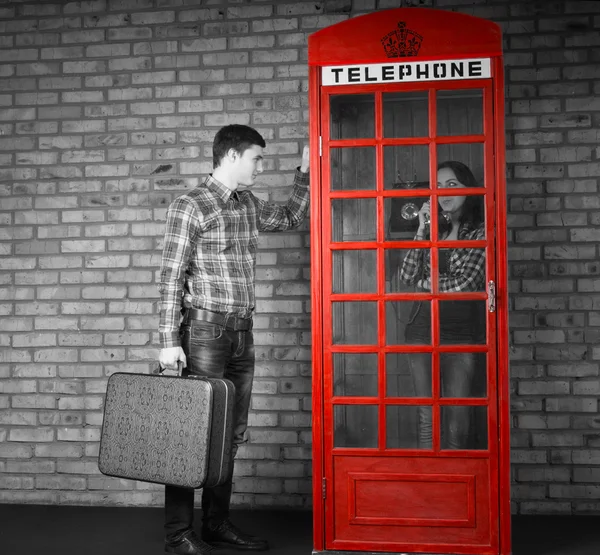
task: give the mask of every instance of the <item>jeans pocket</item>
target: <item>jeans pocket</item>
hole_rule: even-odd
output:
[[[223,335],[224,329],[222,325],[197,320],[191,321],[190,332],[190,339],[192,343],[196,341],[208,341],[220,339]]]

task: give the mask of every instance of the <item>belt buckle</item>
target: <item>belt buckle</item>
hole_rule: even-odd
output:
[[[246,331],[246,327],[247,327],[245,322],[242,318],[236,317],[234,315],[233,324],[234,331]]]
[[[234,331],[247,331],[251,328],[250,323],[246,319],[242,318],[230,313],[226,313],[224,316],[223,326]]]
[[[238,331],[237,323],[237,319],[236,316],[230,313],[227,313],[223,314],[223,322],[222,324],[224,328],[229,329],[233,331]]]
[[[248,331],[249,327],[248,326],[248,322],[244,319],[240,317],[232,315],[232,317],[233,323],[232,321],[234,331]]]

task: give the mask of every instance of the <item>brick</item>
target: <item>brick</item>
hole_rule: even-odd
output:
[[[59,401],[59,411],[51,411],[41,412],[38,414],[40,423],[42,425],[83,425],[83,416],[81,412],[67,412],[63,410]]]
[[[276,381],[271,381],[255,379],[253,383],[253,394],[274,394],[278,392],[278,386]]]
[[[545,280],[530,280],[524,279],[522,282],[522,291],[526,293],[565,293],[574,291],[574,284],[572,280],[567,279],[559,280],[561,279]]]
[[[572,511],[570,502],[537,501],[538,502],[524,502],[520,504],[520,513],[526,515],[538,514],[557,515],[570,515]]]
[[[551,162],[566,162],[589,161],[592,159],[592,151],[590,147],[577,146],[575,147],[568,147],[546,148],[540,149],[540,160],[542,163]]]
[[[540,126],[543,128],[552,127],[556,127],[560,128],[565,127],[591,127],[591,117],[587,114],[556,114],[549,116],[541,116],[540,121]]]
[[[302,478],[304,474],[304,464],[296,462],[293,463],[289,462],[284,463],[272,461],[266,462],[258,462],[256,466],[256,476],[261,477],[271,477],[294,478]]]
[[[600,139],[600,130],[596,129],[592,129],[588,130],[582,130],[570,131],[566,134],[569,142],[578,143],[591,143],[596,144]]]
[[[597,399],[589,398],[551,398],[546,400],[546,410],[550,412],[562,411],[571,412],[596,412],[597,408]]]
[[[66,474],[98,474],[99,472],[98,467],[96,463],[91,461],[79,461],[75,462],[69,461],[57,461],[57,468],[58,472]]]
[[[227,52],[223,53],[202,54],[202,61],[203,65],[208,67],[215,66],[226,66],[245,65],[249,64],[249,56],[247,52]]]
[[[251,404],[253,410],[278,410],[297,411],[299,408],[299,402],[297,398],[287,397],[262,396],[254,395],[252,399]]]
[[[516,241],[520,243],[531,243],[535,242],[554,243],[566,242],[567,234],[566,230],[552,230],[521,230],[516,232]]]
[[[41,396],[37,394],[35,395],[13,395],[11,399],[13,408],[47,409],[51,409],[56,407],[56,399],[52,396]]]
[[[579,177],[600,176],[600,163],[592,162],[586,164],[573,164],[569,165],[568,172],[569,177]]]
[[[555,347],[549,346],[539,346],[535,348],[536,356],[536,360],[546,360],[550,361],[559,360],[564,360],[579,361],[587,357],[588,350],[588,346],[579,346],[572,345],[568,346]]]
[[[306,413],[300,414],[282,414],[280,419],[280,423],[282,427],[293,428],[295,429],[300,428],[310,428],[312,424],[311,414]]]
[[[56,464],[52,461],[7,461],[6,468],[8,472],[21,473],[49,474],[55,472],[56,468]],[[26,478],[32,482],[28,489],[33,489],[33,478]]]
[[[206,9],[198,8],[190,11],[184,10],[180,11],[178,17],[179,21],[185,22],[194,21],[199,21],[216,20],[221,19],[224,15],[222,11],[217,9]]]
[[[559,245],[555,246],[550,246],[544,247],[544,257],[547,259],[575,260],[582,259],[594,259],[596,255],[595,252],[595,247],[583,245]]]
[[[35,485],[37,489],[72,490],[82,490],[86,489],[87,483],[85,478],[78,477],[58,476],[37,476],[35,479]]]
[[[2,411],[0,414],[0,424],[6,426],[35,426],[37,423],[37,416],[35,412],[17,411]]]
[[[579,327],[583,327],[585,318],[583,314],[562,313],[554,314],[550,313],[542,314],[539,313],[535,315],[535,325],[539,327],[546,327],[550,328],[555,327],[560,328]]]
[[[521,380],[518,385],[518,395],[541,395],[545,396],[550,395],[562,395],[569,394],[570,390],[569,383],[565,381],[525,381]]]
[[[539,85],[539,96],[566,96],[585,95],[589,93],[589,84],[584,82],[564,82],[560,83],[544,83]]]
[[[599,376],[599,367],[597,363],[580,362],[575,366],[568,364],[548,364],[548,376],[558,377],[562,376],[579,378],[580,377]]]
[[[600,476],[597,468],[573,468],[573,482],[600,482]]]
[[[277,413],[255,413],[251,412],[249,415],[248,425],[252,427],[277,427],[279,422]]]
[[[520,146],[556,144],[561,144],[564,140],[564,135],[560,132],[531,132],[527,133],[515,133],[514,137],[515,145]]]
[[[12,442],[51,442],[55,440],[55,433],[53,429],[49,428],[25,429],[13,428],[9,430],[8,439]]]

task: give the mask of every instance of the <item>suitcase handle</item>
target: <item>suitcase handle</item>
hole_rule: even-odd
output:
[[[183,365],[181,361],[178,361],[178,365],[177,374],[169,373],[171,374],[165,374],[165,372],[175,372],[162,367],[159,362],[156,373],[161,376],[184,377],[182,373],[183,371]],[[194,374],[188,373],[185,378],[201,379],[205,378],[205,376]]]
[[[183,366],[182,362],[178,359],[178,366],[177,371],[169,370],[161,366],[160,362],[159,361],[157,369],[156,373],[159,375],[164,376],[177,376],[181,377],[182,375]],[[175,375],[174,372],[178,372]],[[165,372],[169,372],[170,373],[165,373]]]

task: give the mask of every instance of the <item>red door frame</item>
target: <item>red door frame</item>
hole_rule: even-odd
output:
[[[498,495],[497,515],[489,515],[499,521],[498,555],[511,554],[510,523],[510,462],[509,439],[510,429],[508,363],[508,301],[504,113],[504,87],[501,32],[496,24],[482,19],[453,12],[424,8],[401,8],[381,11],[347,20],[317,32],[309,37],[309,102],[310,112],[309,127],[311,151],[311,280],[313,391],[312,419],[313,431],[313,513],[314,551],[325,551],[326,509],[324,443],[327,432],[324,428],[324,386],[323,339],[325,331],[323,311],[323,259],[322,228],[323,192],[320,145],[321,129],[321,69],[326,66],[339,65],[391,63],[382,45],[382,37],[398,21],[406,22],[406,28],[418,31],[413,37],[421,48],[416,56],[413,51],[410,58],[397,58],[391,62],[411,62],[449,59],[490,58],[493,85],[495,200],[494,209],[495,227],[497,379],[498,471],[497,491]]]

